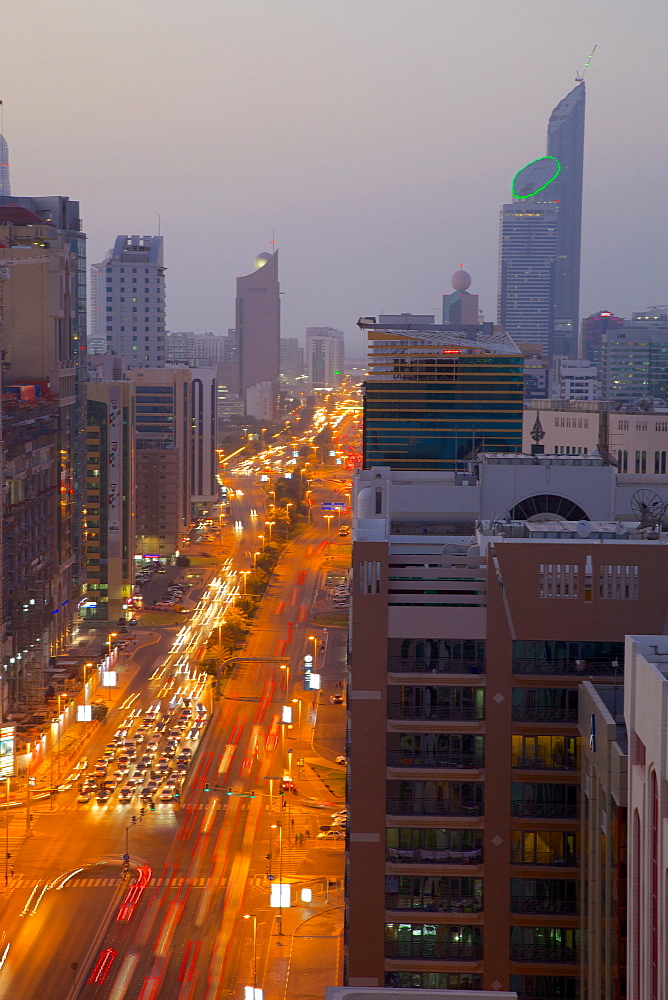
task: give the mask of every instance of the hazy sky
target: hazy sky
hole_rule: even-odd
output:
[[[100,261],[118,233],[154,234],[160,217],[166,248],[168,329],[223,332],[234,323],[235,276],[251,271],[254,256],[274,239],[281,251],[282,335],[302,337],[305,325],[332,325],[346,330],[349,353],[361,353],[357,316],[400,311],[435,312],[459,263],[471,271],[487,319],[495,319],[498,215],[516,168],[544,153],[547,119],[596,42],[599,46],[587,75],[587,102],[581,312],[609,308],[622,315],[651,304],[668,303],[666,236],[668,229],[666,100],[668,3],[662,0],[386,0],[126,0],[0,0],[0,86],[14,195],[63,194],[79,199],[89,242],[89,263]]]

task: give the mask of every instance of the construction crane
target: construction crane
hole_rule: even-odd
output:
[[[585,63],[585,64],[581,74],[579,68],[576,73],[575,80],[578,84],[584,81],[584,77],[590,64],[596,50],[598,44],[595,44]]]

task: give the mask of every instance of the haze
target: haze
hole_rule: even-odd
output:
[[[282,335],[303,337],[305,325],[331,325],[346,330],[348,353],[362,353],[357,316],[399,311],[436,312],[450,275],[461,262],[471,273],[487,319],[495,319],[499,206],[509,198],[511,176],[523,163],[544,153],[548,113],[573,84],[595,42],[599,47],[588,71],[581,315],[606,307],[628,317],[632,310],[668,301],[665,273],[667,220],[665,100],[668,5],[662,0],[648,0],[638,8],[620,0],[507,0],[410,0],[254,0],[246,3],[218,1],[122,0],[106,4],[84,0],[3,0],[0,88],[14,195],[66,194],[79,200],[89,243],[89,263],[98,262],[119,233],[156,233],[160,216],[168,266],[167,321],[168,329],[223,332],[234,323],[235,276],[251,271],[254,256],[274,239],[281,251]]]

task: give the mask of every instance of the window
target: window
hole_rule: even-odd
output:
[[[547,598],[578,598],[578,581],[579,567],[575,564],[540,564],[539,571],[539,596]]]
[[[376,561],[362,561],[358,565],[359,593],[363,594],[380,593],[380,562]]]

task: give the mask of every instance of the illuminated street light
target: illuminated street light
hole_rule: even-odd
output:
[[[262,544],[262,550],[264,553],[265,547],[265,537],[263,534],[259,534],[261,535],[258,535],[259,540],[261,540]]]
[[[269,539],[271,545],[272,537],[272,530],[273,526],[276,522],[272,520],[270,521],[266,521],[265,524],[269,529]]]
[[[250,574],[250,570],[242,570],[244,571],[240,571],[240,575],[242,575],[243,579],[243,594],[246,595],[246,579],[249,574]]]
[[[318,638],[312,635],[308,637],[309,641],[313,641],[314,645],[313,660],[313,667],[315,671],[317,661],[317,654]]]
[[[253,1000],[257,1000],[257,919],[257,915],[244,914],[243,919],[253,919]]]
[[[324,515],[326,522],[327,520],[328,527],[328,531],[327,533],[329,538],[330,533],[331,525],[331,524],[334,514],[326,514]]]
[[[288,664],[281,664],[280,667],[281,671],[286,671],[286,682],[285,689],[287,693],[289,693],[290,673],[290,668]]]
[[[254,568],[258,567],[257,566],[257,557],[261,554],[260,550],[259,550],[254,553],[253,552]]]

